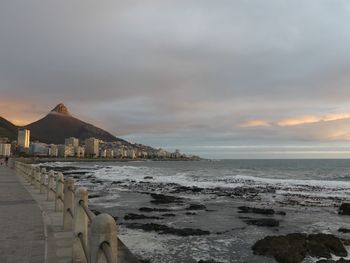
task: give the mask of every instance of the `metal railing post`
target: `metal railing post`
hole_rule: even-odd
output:
[[[73,178],[69,178],[65,181],[64,188],[64,204],[63,223],[63,228],[65,231],[72,230],[73,226],[74,210],[74,185],[75,181]]]
[[[77,262],[86,263],[88,262],[88,255],[86,255],[86,249],[88,246],[88,218],[86,213],[81,205],[82,201],[86,206],[88,203],[88,193],[86,188],[80,186],[75,192],[74,216],[73,223],[74,221],[73,233],[74,231],[72,261],[73,263]]]
[[[90,248],[90,263],[117,263],[117,247],[118,243],[117,234],[117,226],[113,217],[107,214],[100,214],[94,218],[91,225]]]

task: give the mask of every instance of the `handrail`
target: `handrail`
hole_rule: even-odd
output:
[[[55,202],[55,212],[63,212],[63,231],[73,231],[73,248],[72,252],[73,262],[92,263],[99,263],[103,262],[112,263],[116,263],[118,255],[118,248],[117,226],[113,217],[107,214],[101,214],[97,216],[88,208],[88,193],[86,188],[82,187],[75,190],[75,183],[73,178],[65,178],[62,173],[57,173],[53,171],[47,171],[31,164],[27,164],[16,161],[14,167],[16,173],[21,175],[43,194],[46,192],[47,196],[47,200]]]
[[[88,263],[89,261],[88,250],[86,245],[83,239],[83,234],[81,233],[79,233],[78,236],[79,239],[82,247],[83,249],[84,254],[87,261]]]
[[[114,263],[113,258],[112,251],[109,243],[107,242],[103,242],[100,247],[103,252],[104,255],[107,261],[107,263]]]
[[[72,218],[74,218],[74,216],[71,209],[69,208],[68,207],[67,211],[69,215],[71,215]]]
[[[83,209],[87,216],[90,222],[92,222],[93,219],[96,215],[88,209],[88,208],[85,204],[83,200],[81,200],[80,199],[79,204]]]

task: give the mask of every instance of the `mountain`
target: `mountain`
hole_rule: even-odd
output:
[[[17,126],[16,126],[9,121],[5,119],[2,117],[0,117],[0,137],[6,137],[10,139],[11,141],[17,139],[18,130]]]
[[[60,103],[48,114],[43,118],[26,126],[22,127],[31,130],[31,137],[41,142],[47,143],[60,144],[64,144],[65,138],[74,137],[81,139],[79,140],[84,140],[88,138],[93,137],[109,142],[116,141],[126,142],[124,140],[117,138],[108,132],[93,125],[82,121],[72,116],[67,108],[64,104]]]

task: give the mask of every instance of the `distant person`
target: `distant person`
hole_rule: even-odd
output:
[[[8,166],[9,157],[7,155],[5,158],[5,165]]]

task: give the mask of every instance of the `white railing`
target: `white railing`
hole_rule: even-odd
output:
[[[73,178],[64,179],[63,173],[51,171],[49,173],[45,170],[23,162],[15,161],[14,168],[17,174],[22,176],[43,194],[47,194],[47,201],[55,201],[55,212],[63,212],[63,230],[74,232],[73,239],[72,262],[91,263],[117,263],[118,249],[117,226],[113,217],[107,214],[101,214],[97,216],[88,209],[88,192],[86,188],[82,187],[75,190],[75,182]]]

